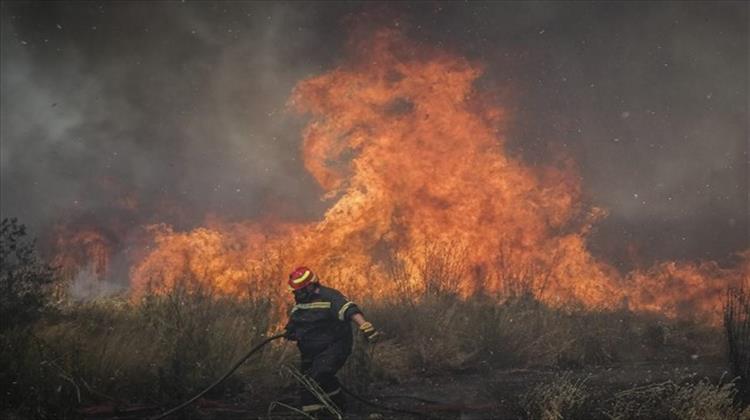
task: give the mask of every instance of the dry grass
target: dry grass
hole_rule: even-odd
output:
[[[520,402],[525,418],[539,420],[557,420],[583,418],[588,414],[583,410],[590,396],[585,379],[574,379],[568,372],[559,375],[550,382],[537,385],[530,391],[521,396]]]
[[[207,292],[177,289],[166,295],[150,295],[138,302],[116,299],[108,299],[69,305],[39,322],[27,336],[18,336],[19,343],[10,354],[4,352],[3,359],[14,358],[16,379],[7,391],[17,401],[24,395],[36,396],[20,404],[29,409],[27,416],[43,418],[74,414],[72,409],[81,405],[107,401],[164,405],[180,400],[197,392],[208,385],[279,321],[270,317],[268,300],[241,300],[216,297]],[[276,367],[283,358],[291,361],[292,353],[283,354],[282,346],[271,346],[243,367],[211,395],[246,393],[265,396],[262,390],[274,380],[270,365]],[[250,382],[258,386],[249,390],[245,385]]]
[[[519,413],[522,418],[539,420],[586,419],[630,420],[736,420],[750,418],[750,408],[743,408],[736,400],[737,390],[734,382],[719,382],[715,384],[707,379],[697,381],[675,379],[635,387],[616,393],[611,397],[600,390],[596,390],[587,383],[587,378],[573,375],[570,371],[556,375],[553,379],[537,385],[518,399]]]
[[[77,407],[113,400],[122,404],[137,402],[162,406],[178,402],[207,386],[262,336],[278,328],[284,315],[269,303],[275,300],[265,296],[229,298],[214,295],[209,291],[185,287],[166,294],[149,294],[137,302],[114,298],[81,303],[72,303],[46,315],[25,334],[3,334],[3,364],[15,379],[6,391],[14,398],[13,412],[36,418],[73,418]],[[625,312],[590,312],[577,307],[549,308],[521,287],[506,297],[476,295],[464,300],[449,286],[461,266],[455,262],[441,268],[432,262],[433,271],[423,273],[432,286],[383,301],[359,302],[369,318],[383,331],[386,339],[373,348],[358,339],[352,356],[342,372],[343,382],[363,395],[375,380],[399,381],[419,376],[504,367],[544,366],[563,369],[636,360],[688,359],[691,354],[712,355],[722,351],[713,329]],[[210,395],[226,399],[239,397],[260,401],[272,401],[279,391],[292,388],[292,379],[279,373],[280,364],[296,364],[297,352],[291,344],[272,344]],[[527,415],[536,418],[568,418],[585,396],[584,384],[562,377],[551,385],[540,385],[528,396]],[[681,416],[719,412],[734,415],[734,408],[725,405],[731,389],[704,385],[684,389],[672,399]],[[628,413],[628,405],[615,401],[612,413]],[[699,399],[699,405],[689,406],[687,398]]]
[[[724,310],[724,327],[726,332],[728,344],[728,355],[730,362],[730,367],[733,374],[738,377],[737,383],[740,391],[740,395],[746,402],[750,401],[750,296],[746,289],[730,289],[727,293]]]
[[[424,295],[409,304],[386,302],[364,304],[369,316],[384,332],[389,339],[376,351],[377,360],[391,367],[403,378],[418,374],[427,374],[488,368],[531,367],[550,367],[567,369],[634,361],[689,360],[691,356],[714,357],[721,355],[723,348],[722,343],[716,340],[717,330],[695,324],[671,322],[653,316],[637,315],[626,311],[604,312],[551,308],[526,295],[508,299],[500,303],[488,297],[476,296],[468,300],[461,299],[453,295]]]
[[[696,383],[688,383],[680,384],[670,381],[633,388],[616,394],[609,406],[604,412],[606,418],[612,420],[664,419],[687,420],[728,420],[746,418],[750,411],[741,409],[734,401],[737,391],[733,382],[713,384],[707,380],[703,380]]]

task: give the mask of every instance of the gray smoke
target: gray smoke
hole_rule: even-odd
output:
[[[46,225],[71,213],[101,212],[132,192],[148,210],[161,202],[181,207],[174,211],[194,223],[209,211],[236,217],[253,217],[274,199],[304,199],[315,204],[316,191],[297,161],[301,123],[283,110],[295,82],[321,68],[315,60],[316,34],[301,30],[307,19],[298,6],[269,4],[99,4],[56,4],[3,5],[2,72],[2,215],[18,215],[33,226]]]

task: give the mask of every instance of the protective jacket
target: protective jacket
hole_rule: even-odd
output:
[[[347,300],[345,296],[335,289],[323,286],[318,286],[318,292],[309,302],[297,302],[292,309],[286,329],[293,340],[297,341],[300,349],[325,347],[339,340],[351,340],[352,335],[350,321],[353,315],[361,312],[355,303]]]

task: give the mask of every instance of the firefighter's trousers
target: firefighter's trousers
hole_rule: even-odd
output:
[[[352,350],[352,339],[344,338],[324,346],[300,345],[301,363],[301,372],[315,381],[342,413],[345,408],[345,397],[340,387],[336,374],[346,361]],[[308,412],[314,412],[325,408],[320,400],[312,393],[302,386],[300,398],[303,411]]]

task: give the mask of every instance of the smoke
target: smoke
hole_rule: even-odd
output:
[[[330,203],[320,200],[322,190],[304,169],[299,151],[304,120],[284,111],[294,84],[336,65],[346,42],[346,19],[378,7],[345,3],[47,3],[2,3],[0,144],[2,217],[16,216],[42,233],[61,220],[102,225],[122,240],[143,224],[165,222],[183,230],[200,224],[213,215],[229,221],[273,216],[297,220],[316,220]],[[748,247],[748,5],[743,3],[469,3],[421,3],[389,4],[390,13],[378,16],[377,24],[402,26],[418,42],[444,46],[485,64],[482,87],[500,93],[514,113],[507,146],[532,165],[570,155],[580,168],[588,201],[609,211],[609,216],[591,236],[591,249],[624,269],[659,259],[720,258]]]
[[[303,217],[315,213],[316,192],[295,159],[300,123],[284,112],[285,102],[295,82],[313,71],[320,63],[299,57],[303,51],[315,51],[317,40],[300,32],[306,18],[302,11],[290,5],[193,5],[183,8],[175,4],[145,7],[135,4],[57,4],[49,10],[38,5],[3,5],[2,110],[3,215],[18,215],[34,226],[44,226],[73,214],[101,214],[132,195],[129,207],[138,207],[138,217],[175,206],[172,223],[198,223],[208,211],[232,217],[254,217],[275,200],[306,200],[312,206],[290,208],[290,216]]]

